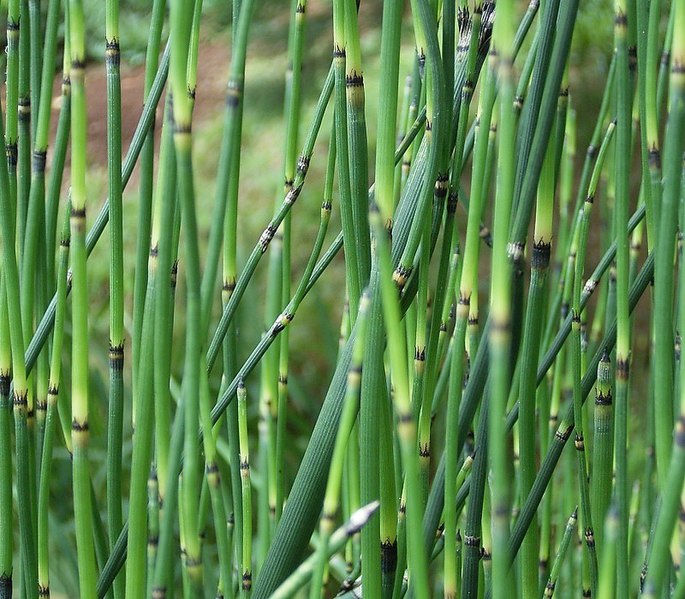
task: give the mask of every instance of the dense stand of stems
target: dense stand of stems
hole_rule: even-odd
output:
[[[332,2],[333,61],[325,79],[303,76],[310,60],[305,0],[290,1],[282,174],[274,210],[257,242],[243,255],[241,228],[256,205],[240,171],[255,107],[245,101],[250,27],[263,17],[252,0],[232,1],[232,45],[211,223],[205,246],[201,215],[205,181],[198,181],[193,112],[205,66],[201,61],[203,2],[154,0],[150,17],[143,108],[129,151],[123,156],[118,0],[104,3],[107,98],[107,200],[86,236],[86,212],[91,206],[85,78],[88,34],[84,0],[52,0],[42,12],[37,0],[8,0],[4,160],[0,177],[0,597],[46,595],[52,591],[85,596],[166,596],[180,580],[185,596],[321,596],[339,585],[343,595],[444,597],[632,596],[640,584],[646,597],[679,596],[682,535],[678,531],[685,463],[680,332],[685,326],[681,247],[685,105],[685,4],[673,0],[667,19],[661,1],[615,0],[614,49],[595,122],[582,123],[591,100],[574,91],[577,64],[571,45],[579,2],[544,2],[537,27],[531,27],[540,5],[533,0],[521,18],[514,3],[411,1],[411,17],[396,0],[383,3],[376,126],[365,107],[374,72],[368,48],[368,9],[350,0]],[[300,357],[289,331],[305,297],[337,268],[346,290],[335,369],[321,403],[301,402]],[[100,386],[95,317],[86,261],[109,223],[109,388]],[[65,510],[53,501],[62,441],[72,461],[73,522],[57,522]],[[292,208],[324,166],[317,236],[301,240],[306,211]],[[135,255],[127,253],[125,187],[140,159]],[[642,376],[629,377],[630,365],[643,369],[642,319],[631,314],[649,286],[653,310],[647,329],[653,358]],[[65,32],[60,116],[53,143],[50,133],[53,78],[61,23]],[[310,86],[320,92],[298,157],[297,149]],[[170,69],[160,143],[155,142],[155,112]],[[301,408],[318,414],[303,457],[298,439],[308,424]],[[341,228],[326,246],[334,198],[340,201]],[[406,89],[400,90],[403,47],[414,49]],[[592,130],[577,179],[574,169],[575,146]],[[73,573],[56,572],[63,558],[54,547],[72,550]],[[632,454],[654,444],[643,474]],[[70,186],[63,227],[58,225],[65,178]],[[264,314],[265,333],[253,340],[249,325]],[[331,119],[326,159],[316,143]],[[124,361],[130,295],[131,359]],[[123,421],[130,389],[133,431]],[[559,460],[573,434],[576,455]],[[645,413],[647,435],[631,434]],[[640,189],[633,189],[632,167],[639,164]],[[533,245],[526,251],[535,206]],[[294,285],[301,251],[305,268]],[[168,51],[159,54],[168,23]],[[628,404],[634,390],[648,399]],[[253,303],[266,279],[266,296]],[[586,282],[585,268],[599,258]],[[257,268],[268,251],[268,269]],[[647,258],[639,246],[646,232]],[[594,402],[584,403],[595,384]]]

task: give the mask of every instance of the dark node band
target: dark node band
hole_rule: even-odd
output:
[[[34,150],[33,154],[32,167],[35,172],[43,172],[45,171],[47,151],[45,150]]]
[[[531,260],[531,267],[534,269],[544,269],[549,266],[551,251],[551,243],[540,240],[534,244]]]
[[[0,373],[0,395],[8,396],[9,394],[11,377],[10,373]]]
[[[384,573],[391,573],[395,571],[397,566],[397,541],[391,542],[387,540],[381,543],[381,571]]]
[[[120,371],[123,369],[124,355],[124,347],[123,343],[118,345],[112,345],[110,342],[109,351],[109,359],[110,363],[115,370]]]
[[[654,144],[648,151],[648,163],[649,167],[654,169],[661,168],[661,157],[659,148]]]
[[[107,66],[111,66],[115,67],[120,65],[120,47],[118,39],[115,38],[111,40],[106,40],[105,55],[105,61]]]
[[[186,135],[184,134],[191,135],[192,127],[191,123],[180,123],[174,119],[173,126],[173,133],[180,135]]]
[[[554,435],[557,440],[565,443],[568,439],[570,434],[570,429],[567,429],[563,431],[557,430]]]
[[[626,380],[629,378],[630,364],[629,360],[619,359],[616,363],[616,375],[617,379],[622,380]]]
[[[16,168],[18,160],[18,152],[16,143],[7,143],[6,146],[6,156],[8,163],[9,169]]]
[[[448,196],[447,203],[446,207],[448,214],[455,214],[458,201],[458,194],[453,191],[451,191]]]
[[[411,275],[412,269],[399,265],[396,269],[394,273],[393,278],[396,282],[401,283],[401,287],[405,284],[410,275]]]
[[[413,420],[413,415],[411,411],[409,412],[403,412],[398,415],[398,420],[400,424],[407,424],[412,422]]]
[[[82,422],[78,422],[76,419],[72,420],[72,425],[71,427],[73,432],[88,432],[89,430],[89,425],[87,421]]]
[[[265,229],[260,237],[259,242],[261,249],[262,253],[264,253],[268,247],[275,234],[276,229],[273,225],[269,224]]]
[[[242,578],[242,589],[247,591],[251,589],[252,583],[252,575],[251,571],[247,570],[243,573]]]
[[[301,192],[302,188],[302,183],[296,187],[291,188],[286,195],[284,202],[290,205],[293,205],[298,198]]]
[[[595,401],[595,405],[602,406],[611,406],[613,402],[612,392],[609,390],[606,392],[598,391],[596,395]]]
[[[364,84],[363,75],[353,70],[352,74],[346,76],[345,82],[347,87],[363,87]]]
[[[13,396],[13,404],[16,408],[27,407],[28,403],[27,392],[17,393],[15,392]]]
[[[297,162],[297,172],[303,175],[307,173],[310,163],[310,157],[304,155],[300,155]]]
[[[360,363],[355,363],[349,366],[349,374],[355,375],[361,375],[363,371],[363,365]]]

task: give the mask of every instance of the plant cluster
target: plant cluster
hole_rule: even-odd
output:
[[[74,558],[78,581],[65,592],[89,597],[255,596],[433,597],[683,597],[685,434],[685,365],[680,351],[685,312],[681,233],[685,228],[685,0],[614,0],[614,54],[588,148],[576,158],[576,111],[588,98],[569,84],[569,52],[580,9],[579,0],[532,0],[526,8],[510,0],[387,0],[382,4],[379,93],[367,104],[357,1],[331,0],[332,62],[324,82],[310,81],[305,74],[307,0],[291,0],[284,112],[283,183],[270,220],[246,257],[238,253],[238,232],[250,204],[239,203],[245,76],[254,0],[232,0],[231,51],[214,201],[209,208],[197,193],[193,122],[203,1],[152,0],[145,60],[145,102],[129,150],[122,154],[120,0],[104,2],[107,121],[108,197],[98,214],[88,187],[85,0],[48,0],[44,15],[37,0],[7,0],[7,56],[0,187],[0,598],[50,596],[56,537]],[[338,359],[318,416],[293,481],[286,474],[284,452],[297,434],[289,425],[290,328],[305,297],[337,263],[344,269]],[[94,367],[87,259],[109,227],[109,382],[101,395],[90,383]],[[293,235],[299,199],[314,160],[325,166],[318,231],[313,239]],[[125,253],[122,194],[138,165],[136,254]],[[54,489],[53,457],[62,443],[71,457],[72,489]],[[50,137],[54,66],[61,58],[63,83],[56,136]],[[236,327],[238,310],[266,322],[262,337],[251,340]],[[244,297],[261,263],[268,285],[262,303],[247,306]],[[134,264],[130,343],[126,338],[125,261]],[[320,93],[310,122],[303,122],[302,89],[319,85]],[[400,52],[403,41],[415,47],[413,70],[401,87]],[[636,343],[636,307],[644,294],[648,348]],[[200,210],[213,211],[206,244],[197,229]],[[309,247],[303,273],[294,276],[293,249]],[[172,366],[173,344],[184,346],[180,375]],[[630,373],[640,351],[650,355],[645,372]],[[107,437],[104,457],[91,452],[94,436]],[[329,126],[328,152],[316,152],[318,135]],[[368,135],[366,113],[377,109],[375,140]],[[328,233],[332,211],[339,210],[342,230]],[[59,28],[65,30],[63,54],[57,57]],[[91,426],[105,407],[106,426]],[[61,522],[65,502],[74,518]]]

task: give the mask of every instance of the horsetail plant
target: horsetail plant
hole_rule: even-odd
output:
[[[123,516],[121,502],[121,465],[123,414],[124,325],[123,302],[123,225],[121,171],[121,97],[119,27],[119,0],[112,0],[106,4],[106,39],[105,58],[107,73],[108,124],[107,129],[108,163],[108,192],[110,216],[110,278],[112,282],[110,300],[110,378],[108,455],[110,459],[108,478],[108,531],[111,549],[121,529]],[[123,577],[115,582],[115,595],[120,598],[123,594]]]
[[[235,0],[227,5],[191,0],[153,1],[148,14],[144,66],[129,70],[131,3],[108,0],[103,6],[104,66],[90,56],[98,13],[90,0],[9,0],[3,7],[7,28],[0,208],[0,596],[197,597],[435,597],[677,597],[682,595],[683,365],[679,352],[685,312],[682,254],[685,3],[615,0],[613,55],[607,57],[579,2],[471,2],[312,0],[293,0],[285,6]],[[208,114],[212,78],[228,80],[218,128]],[[93,153],[96,94],[103,96],[106,156]],[[143,105],[138,115],[127,114],[129,73],[140,74]],[[275,58],[284,58],[285,88],[281,96],[268,87]],[[108,196],[87,230],[100,178]],[[212,44],[221,45],[220,60],[206,58]],[[62,79],[61,93],[53,96],[55,70]],[[109,224],[109,247],[97,247]]]
[[[70,30],[71,68],[70,74],[72,83],[71,151],[72,189],[70,212],[71,241],[70,248],[72,279],[72,303],[74,332],[72,342],[72,425],[74,510],[76,522],[80,593],[83,598],[95,594],[96,568],[93,541],[93,509],[90,486],[90,467],[88,459],[89,431],[88,346],[88,290],[86,260],[86,216],[87,204],[86,171],[87,112],[85,92],[85,29],[83,5],[80,0],[70,0],[69,25]]]

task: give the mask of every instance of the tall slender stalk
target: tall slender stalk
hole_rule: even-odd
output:
[[[341,198],[341,217],[345,233],[346,271],[346,278],[350,308],[350,314],[355,318],[358,311],[358,304],[361,290],[360,286],[359,263],[357,247],[354,232],[354,217],[350,176],[349,140],[347,126],[346,80],[347,45],[345,11],[349,9],[349,4],[342,0],[335,0],[333,7],[333,60],[335,76],[335,111],[334,115],[336,136],[339,187]]]
[[[550,599],[553,597],[557,581],[559,577],[561,566],[563,562],[574,534],[577,521],[577,508],[569,518],[560,543],[549,578],[545,586],[544,597]]]
[[[6,81],[6,106],[5,137],[6,155],[8,167],[8,191],[11,195],[12,223],[15,224],[17,193],[17,185],[16,172],[17,168],[18,106],[19,54],[20,22],[20,0],[13,0],[8,3],[7,28],[7,58]]]
[[[74,511],[76,522],[80,593],[82,597],[92,597],[95,593],[96,575],[92,524],[93,512],[88,455],[89,433],[89,413],[88,308],[89,302],[86,263],[86,226],[87,192],[86,188],[87,122],[85,87],[85,34],[83,5],[81,0],[70,0],[71,79],[72,83],[71,152],[71,169],[72,191],[70,216],[71,236],[70,250],[72,277],[72,301],[73,323],[72,352],[72,423]]]
[[[56,423],[61,375],[64,326],[66,317],[67,271],[69,259],[70,235],[70,210],[66,210],[60,243],[58,277],[57,283],[58,303],[55,321],[47,399],[46,420],[40,474],[38,501],[38,575],[39,595],[49,594],[49,527],[48,515],[50,492],[50,483],[52,471],[53,448]]]
[[[195,390],[199,388],[200,374],[200,353],[202,349],[201,317],[200,294],[200,267],[191,154],[191,122],[192,104],[187,92],[186,72],[188,61],[188,44],[190,37],[192,4],[188,2],[172,4],[171,17],[171,31],[172,43],[170,72],[174,101],[173,105],[174,123],[174,143],[176,155],[181,212],[185,229],[185,242],[186,282],[187,291],[186,306],[187,322],[197,324],[188,328],[186,338],[186,354],[183,379],[185,401],[184,420],[184,466],[180,508],[185,550],[184,565],[194,593],[198,592],[202,576],[202,564],[200,550],[198,509],[199,467],[198,427],[199,423],[198,405],[195,399]]]
[[[140,350],[143,322],[148,269],[147,268],[150,246],[153,165],[155,148],[154,133],[154,114],[153,112],[150,130],[145,130],[142,142],[142,148],[139,149],[141,162],[139,192],[139,203],[134,280],[133,285],[133,326],[131,347],[132,361],[132,384],[134,405],[139,395],[136,391],[138,379],[138,370],[142,354]],[[154,0],[152,7],[145,63],[145,79],[143,101],[148,103],[151,97],[154,78],[159,65],[159,52],[166,4],[166,0]],[[136,410],[132,409],[132,419],[135,424]]]
[[[303,57],[303,51],[305,38],[306,0],[293,0],[294,12],[292,16],[291,28],[295,27],[289,45],[290,58],[286,75],[286,90],[289,96],[286,102],[286,141],[284,163],[284,181],[294,182],[296,170],[298,137],[301,108]],[[288,392],[289,350],[289,331],[284,331],[281,340],[278,377],[278,398],[273,415],[276,419],[275,466],[274,478],[276,490],[273,498],[274,510],[274,525],[280,520],[285,496],[284,457]],[[282,299],[290,296],[290,284],[291,274],[288,266],[291,262],[290,249],[290,216],[285,219],[283,247],[283,262]],[[284,189],[286,194],[290,189]],[[324,196],[330,198],[330,194]]]
[[[13,512],[12,489],[12,464],[11,447],[12,405],[10,401],[10,388],[12,359],[10,348],[10,338],[5,285],[5,276],[0,274],[0,433],[5,441],[0,446],[0,529],[2,533],[0,540],[0,596],[4,599],[12,598],[13,570]]]
[[[588,194],[582,210],[582,218],[578,232],[577,251],[573,284],[572,309],[571,364],[571,374],[573,382],[573,396],[574,418],[576,434],[574,441],[577,456],[578,470],[578,480],[581,502],[581,524],[587,550],[583,557],[583,565],[589,572],[589,586],[583,581],[583,591],[595,594],[597,589],[597,566],[593,523],[588,485],[587,464],[582,406],[583,400],[581,385],[582,380],[581,315],[580,305],[581,289],[588,239],[589,222],[593,206],[597,178],[596,173],[601,172],[604,154],[613,130],[613,122],[609,128],[598,158]]]
[[[535,428],[535,397],[536,381],[532,374],[535,370],[538,359],[541,336],[540,320],[537,316],[543,307],[547,276],[551,252],[553,200],[554,196],[554,145],[549,143],[539,184],[535,223],[534,244],[531,261],[531,277],[522,348],[522,357],[519,394],[520,398],[519,423],[519,454],[520,462],[519,503],[523,503],[529,494],[533,484],[536,470],[535,455],[536,451]],[[537,567],[539,548],[539,533],[536,519],[534,519],[523,543],[520,565],[523,597],[531,597],[537,593]]]
[[[644,588],[645,596],[656,597],[669,579],[667,575],[670,556],[669,547],[673,534],[674,518],[683,505],[678,505],[682,498],[683,478],[685,474],[684,448],[685,444],[685,388],[683,384],[685,373],[685,365],[681,359],[678,373],[680,385],[679,414],[673,433],[672,447],[666,457],[662,455],[662,468],[659,472],[659,449],[667,444],[663,442],[657,446],[657,472],[659,476],[661,499],[649,556],[647,577]],[[682,185],[682,158],[684,149],[683,136],[685,129],[685,74],[683,70],[685,63],[685,36],[682,31],[685,20],[685,3],[680,1],[675,4],[674,32],[670,78],[669,117],[665,136],[663,197],[661,225],[665,227],[664,216],[677,202],[678,190]],[[678,321],[681,331],[685,320],[685,286],[680,279],[678,298]],[[659,402],[667,400],[659,395],[656,420],[657,436],[666,424],[666,418],[657,414],[659,410],[672,408]],[[680,208],[680,224],[685,223],[685,215]],[[668,471],[664,473],[663,466],[668,456]],[[659,235],[657,248],[664,242]],[[671,434],[667,440],[670,444]]]
[[[252,501],[248,442],[246,394],[244,383],[241,382],[238,387],[238,410],[240,445],[240,461],[243,523],[242,521],[242,550],[240,562],[241,592],[241,597],[250,597],[252,588]]]
[[[107,0],[106,9],[105,60],[107,72],[107,138],[108,160],[108,190],[110,217],[110,335],[109,364],[110,370],[108,444],[108,493],[107,497],[108,533],[111,550],[121,529],[122,519],[121,461],[123,417],[124,323],[123,217],[122,212],[121,156],[121,98],[119,30],[119,0]],[[122,597],[124,588],[124,580],[122,576],[114,582],[115,597]]]
[[[619,596],[626,596],[628,592],[628,554],[627,543],[628,521],[628,410],[630,355],[629,284],[629,243],[627,225],[629,210],[629,181],[631,150],[631,87],[628,50],[628,16],[631,12],[625,0],[618,0],[615,4],[616,98],[616,134],[615,175],[616,187],[615,230],[617,238],[616,285],[617,340],[616,345],[616,377],[615,444],[616,478],[615,491],[619,525],[616,546],[617,584],[616,591]],[[671,266],[675,240],[675,213],[663,205],[661,212],[662,221],[656,250],[655,277],[655,313],[657,318],[661,319],[659,329],[664,332],[656,346],[656,374],[664,385],[664,406],[659,411],[658,422],[669,430],[672,428],[672,330],[671,303],[672,283]],[[666,451],[662,458],[667,458],[668,452],[662,448],[657,449],[657,455]],[[663,217],[671,220],[664,222]]]
[[[357,415],[364,353],[364,347],[370,300],[368,293],[363,293],[360,305],[360,313],[358,317],[359,326],[353,349],[347,381],[345,404],[338,432],[326,490],[320,528],[320,534],[319,545],[317,549],[318,557],[317,563],[310,589],[310,599],[318,599],[321,595],[326,579],[326,571],[330,538],[334,531],[334,524],[339,507],[339,497],[345,452],[349,437]]]
[[[7,116],[5,146],[7,161],[0,164],[0,218],[2,222],[3,274],[7,313],[20,315],[19,274],[17,263],[15,220],[16,210],[16,156],[18,72],[19,4],[13,2],[8,8],[8,51]],[[29,451],[27,374],[23,356],[24,336],[21,318],[10,318],[9,323],[9,337],[12,356],[12,366],[13,392],[11,396],[15,427],[18,508],[22,573],[27,592],[36,591],[37,570],[31,509],[31,490],[33,485]]]
[[[512,47],[514,35],[513,23],[514,3],[505,1],[498,4],[498,19],[495,26],[493,46],[497,53],[500,84],[500,106],[497,181],[493,235],[491,301],[490,311],[492,322],[489,334],[490,350],[490,359],[493,366],[492,377],[492,391],[489,414],[489,436],[491,443],[489,454],[492,472],[491,492],[492,496],[492,556],[493,596],[497,599],[503,599],[507,596],[509,563],[505,548],[508,544],[512,496],[510,489],[511,472],[509,464],[510,450],[504,427],[509,387],[512,374],[509,359],[511,348],[511,281],[507,271],[507,237],[510,226],[515,172],[513,160],[515,145],[515,117],[513,110],[515,88]]]
[[[603,524],[609,507],[611,499],[613,471],[613,406],[611,366],[609,354],[605,352],[600,361],[598,369],[594,411],[591,493],[592,521],[596,523],[595,532],[596,546],[602,551]]]

